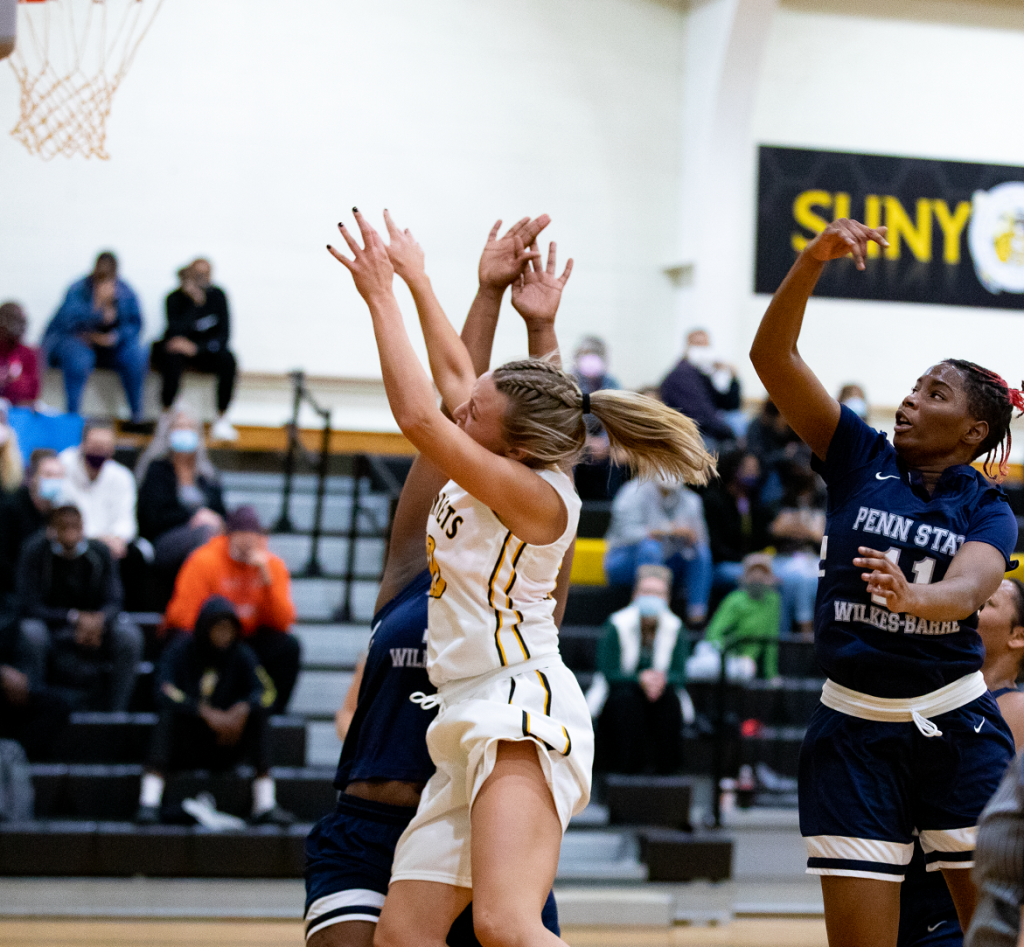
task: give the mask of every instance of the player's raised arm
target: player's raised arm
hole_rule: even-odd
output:
[[[840,407],[799,354],[797,344],[807,302],[827,262],[852,254],[858,269],[864,270],[868,243],[872,241],[887,247],[886,228],[871,229],[855,221],[842,219],[832,223],[808,245],[798,258],[775,294],[761,322],[750,352],[751,361],[772,400],[793,429],[818,457],[824,460],[840,417]]]

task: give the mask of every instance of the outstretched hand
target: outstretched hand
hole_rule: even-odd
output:
[[[394,222],[388,210],[384,209],[384,218],[390,241],[387,253],[395,272],[407,283],[425,275],[425,256],[422,248],[415,239],[408,228],[402,230]]]
[[[556,259],[557,245],[553,241],[549,245],[546,269],[539,264],[539,253],[534,253],[535,258],[512,285],[511,300],[513,306],[527,323],[553,323],[560,303],[562,291],[572,272],[573,260],[569,259],[561,276],[556,275]],[[517,253],[522,247],[518,234],[514,239]]]
[[[363,240],[363,246],[353,237],[343,223],[339,223],[338,227],[354,258],[350,260],[332,246],[327,246],[328,251],[349,270],[352,275],[357,290],[368,304],[374,297],[392,295],[392,287],[394,268],[389,257],[388,250],[379,234],[366,222],[358,209],[352,208]]]
[[[501,292],[519,278],[530,261],[539,259],[539,254],[532,246],[540,232],[550,224],[550,218],[546,213],[534,219],[524,218],[515,224],[499,239],[498,234],[502,221],[498,220],[491,229],[479,262],[478,272],[479,284],[483,288]]]
[[[866,547],[858,547],[859,556],[853,560],[855,566],[869,571],[862,572],[861,577],[867,584],[867,590],[876,604],[883,605],[893,612],[914,612],[916,603],[914,599],[914,586],[908,582],[900,567],[883,552]]]
[[[856,221],[843,218],[833,222],[809,243],[805,251],[814,259],[823,262],[841,258],[847,255],[852,255],[858,270],[865,270],[868,244],[873,242],[884,248],[889,246],[886,236],[888,227],[870,228]]]

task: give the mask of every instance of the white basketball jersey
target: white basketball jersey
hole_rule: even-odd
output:
[[[428,603],[429,624],[427,666],[430,679],[436,686],[462,678],[472,677],[558,651],[557,629],[552,618],[555,604],[552,596],[561,561],[577,530],[581,502],[569,477],[557,470],[541,470],[537,473],[557,491],[567,510],[567,527],[556,541],[544,546],[532,546],[519,539],[500,521],[495,513],[451,480],[436,497],[427,522],[427,551],[432,580]]]

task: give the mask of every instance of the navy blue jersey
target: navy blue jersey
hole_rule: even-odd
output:
[[[835,683],[882,698],[906,698],[934,691],[981,667],[984,651],[977,629],[977,613],[961,621],[936,622],[895,613],[872,601],[858,567],[852,563],[862,545],[884,552],[897,563],[909,581],[925,584],[940,581],[963,542],[982,541],[1000,550],[1009,569],[1017,535],[1017,523],[1003,493],[968,464],[946,468],[930,496],[919,473],[906,467],[885,435],[870,428],[845,406],[825,461],[811,461],[828,487],[826,536],[823,542],[815,614],[815,650],[820,665]]]
[[[334,785],[343,790],[349,782],[374,779],[426,782],[436,769],[426,748],[426,731],[437,711],[427,711],[408,699],[413,692],[435,693],[426,672],[427,593],[430,587],[430,572],[424,570],[373,616],[373,630],[359,693],[358,705],[342,748]]]

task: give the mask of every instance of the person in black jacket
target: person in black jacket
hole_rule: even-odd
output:
[[[177,272],[181,286],[166,297],[167,327],[164,338],[153,347],[153,363],[162,376],[162,402],[165,409],[170,408],[178,393],[182,374],[187,369],[217,375],[217,397],[219,417],[211,432],[215,440],[233,441],[237,439],[237,433],[227,420],[226,414],[232,398],[238,363],[229,348],[230,322],[227,298],[223,290],[211,284],[212,268],[206,259],[198,258]]]
[[[142,782],[137,822],[148,825],[159,821],[166,773],[174,769],[195,768],[222,770],[247,762],[256,772],[253,788],[253,824],[289,825],[295,818],[276,805],[275,783],[269,773],[268,711],[276,697],[271,679],[259,665],[255,653],[240,640],[241,625],[232,603],[220,596],[210,596],[201,608],[192,635],[180,635],[165,651],[158,666],[156,688],[159,719],[153,735],[148,766]]]
[[[117,569],[104,542],[85,539],[81,513],[73,504],[63,502],[51,511],[46,530],[33,536],[25,545],[18,566],[17,593],[24,617],[21,628],[29,659],[26,663],[30,686],[42,686],[46,680],[77,693],[78,700],[92,708],[127,712],[134,689],[138,663],[143,649],[143,634],[122,611],[123,594]]]
[[[17,564],[23,546],[30,536],[44,528],[55,499],[64,492],[65,470],[55,451],[47,448],[38,448],[32,452],[28,470],[23,485],[0,502],[0,614],[17,610],[15,593],[17,577]]]
[[[166,606],[177,574],[188,555],[224,530],[225,508],[217,471],[208,457],[198,421],[183,408],[166,414],[161,418],[152,442],[137,462],[135,473],[139,488],[137,511],[140,535],[153,545],[156,592],[159,611]]]
[[[728,592],[737,587],[743,572],[742,561],[747,554],[764,549],[772,540],[770,529],[774,511],[760,502],[761,470],[756,456],[742,450],[735,450],[722,456],[718,463],[719,478],[708,486],[703,494],[704,512],[714,565],[713,591],[720,594]]]

